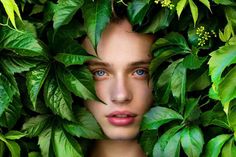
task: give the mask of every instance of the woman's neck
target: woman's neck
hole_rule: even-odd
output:
[[[142,149],[136,140],[97,140],[95,144],[92,150],[91,149],[90,157],[146,157],[146,156]]]

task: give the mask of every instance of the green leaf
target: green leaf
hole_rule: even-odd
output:
[[[0,74],[0,116],[1,116],[8,106],[9,106],[13,99],[13,95],[17,92],[14,89],[14,88],[5,76],[1,73]]]
[[[153,149],[156,142],[158,138],[157,135],[157,131],[155,130],[145,130],[147,131],[143,131],[140,138],[139,137],[139,142],[144,151],[147,156],[151,156],[153,153]]]
[[[38,136],[48,125],[48,124],[50,121],[51,116],[47,115],[38,115],[40,116],[33,117],[27,120],[23,125],[22,130],[26,131],[27,135],[27,136],[32,137]]]
[[[91,100],[99,100],[96,95],[94,87],[94,83],[92,75],[88,69],[83,67],[75,69],[71,68],[65,68],[61,67],[57,69],[58,76],[60,80],[64,83],[68,90],[69,90],[77,96],[78,96],[86,100],[90,99]]]
[[[38,142],[41,152],[42,156],[45,157],[49,157],[54,156],[53,152],[52,141],[52,128],[50,128],[43,130],[43,132],[39,135],[39,139]]]
[[[15,97],[13,98],[13,102],[9,104],[8,108],[6,108],[6,109],[3,113],[0,118],[0,126],[6,127],[8,128],[12,128],[16,123],[21,114],[21,111],[22,105],[19,98]]]
[[[185,104],[185,101],[186,97],[185,99],[186,89],[186,69],[183,65],[182,63],[183,62],[179,63],[174,71],[172,76],[171,79],[171,90],[174,97],[177,98],[182,105]],[[180,112],[184,111],[183,110],[182,106],[180,108]]]
[[[37,56],[42,56],[46,57],[46,52],[47,54],[46,47],[40,41],[36,39],[32,33],[30,33],[22,32],[10,29],[6,27],[2,27],[0,30],[0,49],[5,49],[10,50],[16,54],[22,56],[32,56],[30,57]],[[1,51],[0,53],[1,55]]]
[[[63,63],[66,67],[72,65],[81,65],[87,61],[92,59],[95,57],[93,56],[88,56],[77,54],[63,53],[59,53],[53,58],[59,62]]]
[[[20,13],[17,5],[14,0],[1,0],[0,2],[2,3],[5,10],[13,26],[16,28],[15,19],[15,14],[13,13],[16,13],[21,20],[21,18]]]
[[[221,153],[221,157],[234,157],[236,153],[236,149],[235,142],[234,138],[232,138],[226,143],[225,144],[222,149]]]
[[[228,46],[224,46],[219,48],[218,50],[214,51],[210,54],[211,56],[211,57],[208,63],[209,65],[209,74],[210,72],[212,82],[217,86],[220,83],[221,79],[222,72],[224,71],[226,67],[230,66],[232,64],[236,63],[236,53],[235,48],[236,50],[236,45],[232,45]]]
[[[235,6],[235,2],[232,1],[234,0],[214,0],[214,3],[218,4],[227,5],[233,5],[234,4]]]
[[[11,130],[5,134],[5,138],[9,140],[14,140],[19,139],[27,135],[23,133],[18,131],[12,130]]]
[[[231,136],[232,138],[232,135],[226,134],[221,134],[223,135],[219,135],[209,141],[206,146],[206,151],[204,155],[208,157],[218,157],[224,144],[227,142],[225,141],[228,141]]]
[[[24,72],[25,71],[29,71],[31,67],[32,68],[35,67],[37,64],[37,62],[31,59],[17,58],[16,57],[14,58],[8,56],[4,56],[4,58],[0,58],[0,64],[6,68],[8,72],[12,73],[11,74]]]
[[[192,16],[193,17],[194,25],[195,27],[198,17],[198,8],[193,1],[194,0],[188,0],[189,2],[190,7]]]
[[[72,135],[79,137],[82,137],[90,139],[103,139],[104,137],[104,136],[98,124],[91,113],[86,109],[84,108],[82,108],[77,111],[76,109],[77,116],[76,114],[77,122],[78,123],[65,123],[63,126],[67,132],[68,132]]]
[[[42,86],[43,85],[46,78],[50,69],[50,65],[42,64],[41,64],[27,73],[26,78],[26,82],[27,88],[30,98],[30,99],[32,103],[34,108],[36,107],[37,98]]]
[[[82,0],[59,0],[57,5],[56,8],[55,13],[53,17],[53,22],[54,20],[53,26],[55,30],[58,30],[58,28],[69,23],[73,17],[74,15],[83,4],[85,2]]]
[[[199,57],[195,55],[191,54],[190,54],[186,56],[183,61],[183,65],[184,67],[192,70],[192,69],[196,69],[200,68],[202,64],[206,61],[207,57]]]
[[[137,24],[141,25],[144,18],[150,6],[150,0],[135,0],[131,2],[128,5],[128,14],[130,21],[133,25]]]
[[[230,126],[230,129],[231,127],[233,131],[236,132],[236,113],[235,115],[236,111],[236,103],[235,105],[236,100],[235,100],[231,102],[229,107],[228,114],[228,122]]]
[[[199,157],[202,151],[204,143],[203,133],[202,132],[198,126],[191,126],[183,129],[181,133],[181,144],[184,151],[187,155],[189,157]]]
[[[82,8],[82,11],[86,29],[87,29],[87,33],[90,40],[92,44],[95,49],[96,50],[98,43],[101,37],[101,35],[106,26],[109,22],[111,14],[111,1],[109,0],[98,0],[94,1],[90,0],[86,0]]]
[[[59,115],[63,118],[64,118],[70,121],[74,121],[75,120],[72,109],[72,101],[73,101],[70,93],[66,88],[63,83],[59,80],[57,76],[56,77],[52,76],[50,76],[46,79],[44,87],[44,97],[46,105],[52,110],[54,114]]]
[[[193,98],[189,98],[191,99],[188,99],[185,106],[184,115],[184,119],[193,120],[194,118],[194,120],[198,118],[199,118],[200,114],[199,107],[198,109],[199,98],[197,99]]]
[[[210,4],[209,0],[198,0],[201,2],[211,11]]]
[[[222,80],[220,84],[219,85],[219,94],[222,104],[228,103],[235,98],[236,98],[236,90],[235,86],[232,85],[236,83],[236,66],[230,70]]]
[[[166,146],[164,150],[164,154],[163,157],[179,157],[180,153],[180,144],[181,132],[177,132],[173,137],[171,137]]]
[[[0,140],[0,157],[4,157],[4,152],[5,154],[6,147],[3,141]]]
[[[221,103],[217,103],[211,110],[205,111],[207,112],[202,113],[201,117],[201,121],[204,127],[211,125],[214,125],[228,129],[230,129],[229,125],[228,124],[226,115],[224,111],[223,110],[222,104]]]
[[[40,152],[30,152],[29,154],[28,152],[28,157],[42,157]]]
[[[158,13],[154,15],[154,16],[151,20],[150,24],[143,28],[142,32],[147,33],[154,33],[160,30],[164,29],[169,26],[174,16],[174,13],[172,12],[167,8],[162,8]]]
[[[168,108],[158,106],[151,109],[151,110],[144,115],[143,121],[141,126],[141,130],[150,130],[157,129],[162,125],[174,120],[182,120],[183,118],[179,113],[175,112],[175,111]]]
[[[153,152],[153,157],[165,157],[164,155],[164,151],[167,145],[170,140],[182,127],[183,126],[177,126],[173,127],[168,130],[162,135],[161,136],[158,140],[154,147]]]
[[[11,157],[20,157],[20,150],[21,150],[19,145],[14,141],[12,141],[8,140],[6,143],[7,146],[11,153]]]
[[[186,6],[188,3],[188,1],[186,0],[180,0],[177,4],[176,9],[178,17],[179,19],[180,17],[180,16],[183,10]]]
[[[230,23],[229,23],[225,26],[224,30],[224,33],[222,33],[219,29],[219,36],[221,40],[221,41],[226,42],[230,39],[231,35],[233,32],[232,27]]]
[[[54,131],[53,144],[53,148],[56,156],[59,157],[63,157],[67,156],[74,157],[81,157],[83,156],[81,148],[78,142],[71,136],[65,132],[61,129],[60,128],[56,128]]]

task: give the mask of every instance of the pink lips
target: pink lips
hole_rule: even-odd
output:
[[[132,124],[135,120],[135,118],[137,115],[128,111],[116,111],[114,112],[113,112],[108,115],[107,116],[108,120],[112,125],[119,126],[126,126]]]

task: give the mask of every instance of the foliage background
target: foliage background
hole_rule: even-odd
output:
[[[68,156],[73,157],[85,156],[91,139],[99,139],[104,138],[102,132],[90,113],[83,106],[83,99],[90,99],[99,100],[94,92],[92,76],[83,63],[91,58],[80,45],[81,40],[84,36],[88,35],[95,48],[98,43],[102,31],[109,21],[113,10],[126,11],[135,31],[147,33],[155,33],[157,38],[152,48],[154,58],[150,66],[150,72],[153,79],[154,87],[155,104],[145,116],[142,123],[139,141],[148,156],[159,157],[172,157],[181,156],[196,157],[200,156],[209,157],[235,157],[236,151],[235,141],[236,133],[236,48],[236,39],[235,35],[236,23],[236,3],[232,0],[151,0],[115,1],[113,6],[109,0],[12,0],[0,0],[0,116],[0,157],[10,156],[15,157],[21,156],[38,157]]]

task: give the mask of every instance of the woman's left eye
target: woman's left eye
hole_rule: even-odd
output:
[[[138,69],[136,70],[135,70],[134,74],[138,76],[146,76],[148,72],[147,71],[147,70],[142,69]]]

